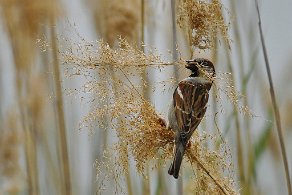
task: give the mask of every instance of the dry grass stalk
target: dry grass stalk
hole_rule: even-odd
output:
[[[113,45],[117,39],[118,36],[121,36],[127,39],[128,41],[133,42],[137,41],[139,37],[137,37],[139,34],[139,28],[140,14],[139,16],[140,1],[134,0],[113,0],[108,3],[108,7],[105,18],[106,22],[105,21],[106,27],[106,39],[110,45]]]
[[[144,28],[144,26],[140,25],[140,13],[139,11],[140,5],[145,5],[139,1],[141,0],[125,0],[121,1],[113,0],[102,0],[98,1],[89,1],[90,8],[93,12],[96,30],[101,37],[111,46],[115,45],[119,35],[131,42],[138,42],[139,37],[139,33],[140,27]],[[115,74],[112,70],[110,70],[111,74],[111,80],[114,80]],[[129,177],[127,177],[128,184],[129,186],[131,182]],[[107,135],[107,130],[102,134]],[[114,87],[114,91],[116,91],[116,87]],[[130,194],[130,187],[128,191]],[[142,32],[142,38],[143,36],[143,30]],[[104,96],[108,97],[109,95]],[[106,127],[106,124],[103,125]],[[143,18],[143,14],[141,17]]]
[[[137,42],[141,42],[142,43],[140,47],[141,51],[146,52],[144,51],[145,47],[142,46],[145,42],[145,32],[144,34],[146,24],[144,23],[146,22],[145,18],[147,18],[146,14],[146,5],[147,5],[145,0],[139,0],[141,5],[140,7],[140,11],[141,21],[140,27],[141,39]],[[145,194],[150,194],[150,187],[149,168],[149,164],[146,164],[147,173],[146,177],[143,177],[142,180],[142,190],[144,193]],[[143,93],[143,97],[147,100],[150,100],[151,98],[151,90],[147,85],[143,84],[143,90],[142,88]],[[147,73],[147,69],[144,69],[144,70],[141,76],[140,77],[142,82],[149,83],[149,76]],[[158,167],[158,172],[160,172],[160,167]],[[159,178],[162,179],[162,178],[163,177]]]
[[[31,79],[35,73],[35,59],[37,51],[35,41],[41,28],[41,25],[50,17],[56,17],[58,8],[56,1],[50,1],[50,2],[35,0],[30,0],[26,1],[20,0],[0,0],[0,5],[2,17],[1,18],[4,24],[10,43],[15,67],[16,91],[17,104],[19,113],[19,117],[17,120],[21,121],[22,129],[25,141],[23,142],[25,150],[25,154],[27,170],[26,169],[29,190],[30,194],[39,194],[39,184],[37,168],[37,154],[36,130],[37,118],[33,118],[39,113],[31,113],[34,112],[38,112],[42,106],[42,104],[37,102],[31,103],[28,99],[28,94],[32,95],[31,91],[32,87]],[[20,30],[18,29],[21,27],[25,27]]]
[[[90,1],[89,4],[91,5],[90,8],[93,12],[96,30],[101,37],[111,46],[115,46],[118,40],[118,36],[121,36],[130,42],[144,42],[144,1],[138,0],[101,0],[99,1]],[[113,81],[116,75],[111,69],[111,75]],[[127,177],[127,182],[128,186],[131,184],[130,177]],[[128,193],[132,192],[131,191],[129,186],[129,188]],[[146,76],[143,80],[147,80]],[[105,131],[105,136],[108,133]],[[146,92],[142,93],[146,95]],[[114,86],[114,91],[116,88]]]
[[[290,174],[289,169],[285,145],[282,131],[280,113],[277,104],[276,99],[273,82],[271,74],[270,66],[268,58],[267,50],[266,49],[264,37],[262,28],[261,24],[261,20],[259,8],[257,0],[255,0],[256,4],[256,7],[258,15],[259,23],[258,22],[259,27],[261,42],[265,61],[266,69],[268,77],[270,88],[270,93],[272,101],[273,110],[274,110],[275,117],[277,128],[278,137],[279,139],[282,156],[285,170],[286,181],[287,183],[287,187],[289,195],[292,195],[292,186],[290,178]]]
[[[164,166],[167,160],[171,158],[173,147],[174,134],[171,130],[167,129],[163,120],[156,113],[153,107],[146,101],[139,102],[131,98],[126,100],[127,104],[125,106],[123,102],[119,102],[110,109],[112,111],[113,117],[116,117],[123,113],[124,119],[116,130],[120,141],[116,145],[114,150],[118,152],[118,157],[115,163],[114,167],[121,170],[122,172],[126,172],[128,167],[127,165],[129,156],[132,156],[135,161],[137,171],[143,175],[145,175],[145,165],[154,160],[159,158]],[[197,178],[196,182],[198,186],[197,191],[206,193],[210,192],[219,194],[223,192],[223,194],[237,194],[232,183],[231,183],[230,177],[224,178],[222,170],[228,169],[230,165],[226,164],[224,157],[217,153],[209,150],[202,146],[207,138],[199,139],[197,134],[194,142],[188,150],[186,155],[192,164],[194,169],[201,172],[202,177]],[[122,101],[125,101],[125,97],[121,97]],[[204,177],[205,173],[209,176],[208,178]],[[204,180],[205,186],[201,186]],[[135,97],[135,99],[139,99],[139,97]],[[121,114],[121,109],[123,110]],[[196,167],[197,164],[199,168]]]
[[[59,67],[58,49],[57,42],[57,38],[54,26],[55,26],[55,23],[54,18],[51,18],[51,25],[52,25],[50,34],[51,36],[52,49],[53,63],[53,70],[55,78],[54,80],[55,84],[56,102],[56,113],[59,120],[58,124],[60,140],[61,164],[62,166],[64,185],[64,189],[65,187],[64,193],[68,195],[72,194],[72,190],[70,172],[69,156],[67,147],[67,140],[66,129],[64,112],[63,107],[63,100],[61,83],[61,79]]]
[[[146,165],[154,159],[159,159],[163,165],[172,155],[174,135],[173,131],[167,129],[164,121],[156,112],[152,106],[141,94],[145,81],[141,84],[136,83],[134,80],[142,74],[138,74],[144,71],[145,67],[154,67],[162,69],[172,64],[161,61],[159,56],[151,52],[147,55],[135,47],[130,46],[124,39],[120,39],[119,48],[115,49],[110,48],[108,44],[103,42],[78,44],[74,45],[61,54],[66,65],[67,73],[69,77],[81,75],[94,79],[90,72],[96,70],[98,75],[109,75],[109,69],[111,69],[119,76],[113,81],[118,90],[113,93],[109,96],[109,103],[98,107],[92,112],[85,116],[80,125],[80,128],[86,127],[90,127],[90,123],[105,116],[110,116],[110,129],[114,130],[119,139],[112,151],[111,161],[113,164],[110,169],[107,162],[98,162],[97,170],[111,170],[109,174],[118,182],[121,177],[121,173],[126,173],[128,170],[128,160],[130,157],[134,159],[136,165],[136,169],[140,174],[145,176],[147,171],[145,169]],[[202,141],[196,140],[190,151],[197,151],[189,154],[190,160],[195,166],[199,161],[201,168],[193,167],[199,171],[204,166],[203,172],[208,171],[207,175],[212,176],[210,180],[204,180],[210,183],[214,183],[213,187],[207,188],[219,192],[226,191],[231,194],[236,194],[234,188],[230,182],[230,177],[224,180],[222,169],[226,170],[225,157],[221,155],[204,149]],[[96,94],[100,97],[107,91],[112,91],[113,83],[105,81],[101,82],[90,81],[85,84],[81,90],[77,90],[77,93],[84,92],[88,92]],[[104,102],[104,99],[95,100],[92,101]],[[104,180],[107,176],[99,177],[98,179]],[[119,184],[116,185],[116,192],[119,188]],[[198,150],[202,150],[199,157]],[[200,162],[206,162],[207,166]],[[99,181],[104,185],[105,181]],[[215,167],[213,163],[218,163]],[[98,190],[102,190],[102,186]],[[177,63],[182,63],[182,60]]]
[[[258,117],[244,102],[245,96],[238,91],[234,85],[234,79],[233,74],[229,72],[222,73],[218,72],[217,75],[216,82],[215,80],[214,87],[217,92],[216,97],[219,103],[220,103],[220,99],[225,98],[222,96],[226,96],[226,97],[237,111],[240,114],[242,114],[248,117]]]
[[[102,0],[96,1],[88,0],[89,9],[92,11],[96,29],[96,31],[105,42],[109,43],[110,46],[114,47],[118,41],[119,35],[125,39],[129,42],[139,42],[138,37],[139,39],[138,33],[140,29],[139,27],[144,28],[144,26],[140,25],[140,17],[143,18],[143,11],[139,11],[140,7],[142,7],[145,5],[139,0],[124,0],[120,1],[114,0]],[[116,76],[112,71],[112,77]]]
[[[225,142],[221,143],[217,152],[211,150],[205,146],[207,142],[215,143],[218,138],[208,134],[198,135],[198,132],[193,138],[191,147],[187,149],[188,160],[190,161],[191,165],[196,167],[196,173],[194,191],[199,194],[203,193],[212,194],[240,194],[234,189],[235,183],[232,179],[232,167],[230,151]],[[224,177],[224,173],[229,173]]]
[[[32,63],[32,59],[34,59],[36,50],[35,45],[35,41],[37,37],[40,30],[41,26],[48,18],[57,16],[59,12],[59,7],[55,0],[49,2],[45,1],[35,0],[29,0],[25,1],[21,0],[0,0],[0,7],[2,8],[1,12],[3,16],[2,19],[4,23],[10,39],[13,51],[15,57],[15,61],[16,69],[19,69],[19,71],[27,69],[28,70]],[[20,26],[26,26],[20,32],[19,28]]]
[[[96,30],[101,36],[103,38],[108,42],[110,46],[114,46],[118,39],[118,36],[121,36],[126,39],[130,42],[138,42],[139,38],[140,22],[141,21],[140,16],[140,11],[141,0],[101,0],[99,1],[89,1],[90,9],[93,9],[94,20],[95,22]]]
[[[14,114],[8,114],[3,122],[2,126],[0,128],[1,135],[0,138],[0,167],[1,179],[0,194],[17,194],[22,190],[22,186],[25,178],[22,178],[21,173],[21,168],[19,162],[20,153],[20,149],[22,142],[21,138],[23,134],[19,130],[19,125],[21,124],[15,122],[17,118]]]
[[[231,98],[231,100],[233,104],[233,110],[235,118],[236,135],[237,153],[236,157],[237,155],[238,168],[240,184],[245,185],[246,182],[244,168],[243,153],[244,155],[243,150],[242,139],[240,122],[239,115],[240,108],[239,107],[239,100],[236,92],[235,87],[228,87],[231,86],[235,86],[234,73],[232,64],[231,59],[230,53],[227,53],[228,67],[228,68],[231,73],[231,77],[230,84],[232,85],[227,85],[226,89],[232,89],[231,91],[231,95],[230,97],[237,97],[235,98]],[[227,50],[227,46],[225,43],[225,47]]]
[[[178,56],[178,51],[177,46],[178,48],[178,44],[177,39],[178,41],[177,32],[177,23],[176,16],[177,4],[177,0],[171,0],[171,13],[172,31],[172,39],[171,37],[172,43],[172,47],[173,59],[174,61],[177,60]],[[178,178],[177,185],[177,194],[183,194],[183,176],[182,174],[180,178]],[[174,70],[174,75],[176,82],[175,82],[176,84],[179,78],[179,71],[177,67],[175,65]],[[188,48],[191,49],[191,47]],[[183,172],[180,173],[183,174]]]
[[[180,27],[186,30],[190,42],[190,46],[195,47],[192,49],[197,49],[201,50],[210,49],[215,46],[214,39],[219,31],[223,37],[225,42],[229,45],[228,27],[225,23],[223,15],[222,16],[223,6],[219,0],[214,0],[210,2],[203,0],[204,1],[196,0],[180,0],[178,8],[178,23]]]

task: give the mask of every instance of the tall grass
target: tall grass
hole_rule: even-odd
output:
[[[238,9],[239,5],[248,6],[245,2],[231,2],[229,9],[218,0],[208,1],[186,0],[158,1],[130,0],[112,0],[86,1],[87,8],[98,41],[90,41],[78,34],[79,40],[63,33],[63,19],[67,17],[66,7],[60,5],[59,1],[22,0],[0,0],[0,9],[1,40],[0,121],[0,194],[78,194],[84,183],[90,181],[91,193],[100,194],[248,194],[266,194],[260,181],[264,174],[259,166],[264,164],[260,160],[267,154],[273,154],[274,147],[271,122],[264,119],[269,118],[273,107],[282,157],[282,160],[273,156],[267,164],[272,164],[279,161],[284,163],[288,193],[292,194],[289,170],[289,148],[285,148],[283,134],[289,135],[288,131],[282,132],[279,108],[277,104],[258,6],[254,16],[259,18],[259,37],[255,36],[255,21],[247,17],[248,25],[242,23],[242,14]],[[184,160],[179,180],[175,180],[166,173],[172,156],[174,134],[167,126],[167,110],[159,110],[160,104],[168,105],[179,78],[188,77],[184,61],[201,55],[213,61],[216,67],[217,75],[212,93],[212,102],[203,123],[194,134]],[[261,77],[262,71],[257,67],[260,48],[255,44],[261,40],[269,83],[272,102],[262,101],[266,116],[260,116],[252,112],[254,104],[253,95],[266,101],[265,94],[254,89],[257,85],[264,90],[265,85]],[[87,129],[96,134],[87,140],[94,143],[90,159],[73,159],[80,156],[75,148],[83,148],[80,143],[69,140],[72,135],[81,136],[75,131],[79,126],[81,130]],[[156,39],[156,31],[164,31],[171,48],[154,48],[151,42],[147,43],[146,36],[162,45],[161,40]],[[63,107],[70,100],[74,106],[79,106],[84,114],[78,122],[65,116],[72,111],[70,107]],[[81,78],[86,81],[69,89],[62,81],[68,79]],[[166,18],[171,22],[171,29],[163,29],[157,21]],[[81,171],[75,169],[78,161],[90,161],[88,167],[78,167]],[[82,103],[90,107],[89,111],[66,94],[80,98]],[[82,181],[87,177],[82,170],[89,170],[96,177]],[[83,31],[78,26],[68,27],[75,32]],[[12,82],[7,85],[5,74],[9,74]],[[145,28],[153,30],[153,35],[146,31]],[[278,178],[272,178],[275,183],[275,189]],[[170,71],[174,76],[166,75]],[[82,150],[84,154],[90,151]],[[69,129],[73,125],[76,129]]]
[[[56,99],[56,109],[58,121],[59,135],[61,154],[61,162],[63,174],[64,184],[64,193],[70,195],[72,194],[71,189],[72,191],[71,183],[71,179],[68,149],[67,140],[66,129],[64,112],[63,108],[64,108],[63,102],[61,82],[60,69],[59,71],[60,67],[58,56],[58,50],[56,33],[54,28],[55,24],[54,18],[51,18],[51,33],[50,31],[51,39],[52,51],[53,65],[53,69],[55,85]]]
[[[259,23],[258,22],[259,27],[261,42],[265,61],[268,78],[269,82],[271,99],[272,99],[272,104],[274,111],[275,118],[277,127],[277,131],[279,139],[283,160],[285,171],[287,186],[288,191],[289,195],[291,195],[292,191],[289,168],[288,163],[288,161],[286,153],[286,148],[284,143],[283,132],[282,134],[281,120],[278,106],[277,105],[275,92],[272,78],[271,73],[269,59],[268,61],[268,56],[264,38],[261,21],[260,13],[259,8],[258,1],[256,0],[256,7],[258,15]]]

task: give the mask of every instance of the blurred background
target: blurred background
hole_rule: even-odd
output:
[[[90,113],[97,102],[89,100],[102,98],[93,93],[79,90],[90,79],[103,79],[94,77],[92,71],[90,78],[85,75],[67,76],[69,66],[62,61],[61,54],[72,45],[102,39],[113,47],[117,46],[116,40],[119,35],[138,45],[142,42],[147,46],[155,48],[163,61],[170,62],[177,60],[179,56],[183,59],[189,59],[193,57],[204,57],[213,61],[218,73],[231,72],[231,83],[239,93],[239,105],[248,106],[253,115],[242,113],[226,96],[216,99],[215,95],[210,99],[206,119],[199,128],[216,132],[215,119],[221,133],[231,150],[233,169],[233,178],[240,194],[288,194],[284,169],[269,90],[269,84],[261,45],[256,8],[254,0],[238,1],[221,1],[224,19],[229,28],[227,32],[230,40],[230,49],[219,35],[211,49],[195,49],[193,53],[184,32],[177,23],[179,6],[179,1],[159,0],[65,0],[61,1],[55,0],[48,1],[36,0],[0,0],[0,176],[0,194],[114,194],[115,190],[112,186],[115,181],[110,179],[100,188],[95,164],[102,161],[104,149],[111,146],[115,141],[116,137],[112,131],[93,125],[99,121],[92,121],[91,126],[80,128],[80,123],[84,117]],[[292,163],[292,116],[290,112],[292,108],[291,62],[292,43],[290,38],[292,33],[292,17],[290,9],[292,1],[286,0],[279,2],[267,0],[259,2],[263,31],[278,105],[280,113],[286,151],[291,175]],[[139,175],[134,168],[134,161],[130,160],[129,171],[130,175],[126,181],[120,183],[125,189],[125,194],[179,194],[179,188],[183,189],[184,194],[197,194],[189,189],[190,181],[188,174],[188,168],[184,167],[182,185],[167,174],[170,161],[166,165],[149,171],[147,180]],[[170,100],[176,83],[168,82],[154,91],[150,89],[157,83],[167,81],[173,78],[177,81],[188,76],[188,72],[174,64],[163,69],[149,68],[143,78],[148,81],[146,95],[156,111],[166,118]]]

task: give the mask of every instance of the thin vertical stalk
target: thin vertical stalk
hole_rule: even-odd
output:
[[[259,30],[264,58],[265,62],[266,70],[268,77],[270,88],[270,92],[272,103],[273,108],[276,122],[278,137],[279,139],[282,156],[285,170],[286,178],[288,193],[290,195],[292,195],[292,190],[289,172],[288,159],[287,161],[286,150],[283,136],[280,118],[280,113],[277,105],[276,98],[274,90],[273,82],[271,74],[270,66],[264,38],[262,29],[260,13],[259,9],[258,2],[259,1],[255,0],[258,17],[259,23],[258,21]]]
[[[47,137],[47,133],[51,134],[51,132],[46,132],[44,128],[43,126],[41,130],[38,139],[40,150],[44,155],[46,164],[49,165],[46,172],[55,189],[56,194],[61,194],[62,192],[62,180],[60,176],[60,172],[57,165],[53,160],[53,155],[52,157],[51,149],[49,144],[50,140],[48,136]],[[42,72],[44,73],[51,72],[50,61],[50,56],[49,52],[42,52],[40,55],[41,61],[42,66],[43,64],[43,68]],[[51,87],[51,81],[49,77],[47,76],[45,80],[45,85],[46,89],[52,88]],[[48,29],[50,28],[44,27],[43,26],[41,34],[48,35]],[[57,132],[56,127],[54,133]],[[46,116],[47,115],[43,116],[46,117]]]
[[[2,81],[3,83],[2,78],[2,64],[0,60],[0,93],[3,94],[4,94],[3,90]],[[2,113],[3,111],[2,110],[3,98],[1,94],[0,99],[0,124],[3,124],[3,120],[2,117],[3,119]],[[1,125],[0,127],[1,129]]]
[[[177,48],[177,36],[176,21],[176,17],[175,13],[176,9],[176,0],[171,0],[171,8],[172,16],[171,14],[172,20],[172,43],[173,41],[172,45],[173,59],[176,60],[177,60],[178,56],[177,50],[176,46]],[[175,78],[177,78],[177,74],[178,74],[176,70],[175,72]],[[176,69],[176,66],[175,67]]]
[[[158,160],[158,178],[157,187],[155,193],[157,195],[162,195],[169,194],[168,189],[166,186],[167,185],[164,178],[164,170],[162,166],[161,165],[161,160]]]
[[[39,186],[38,177],[37,166],[36,145],[36,140],[31,128],[28,123],[28,118],[27,120],[26,116],[23,111],[24,108],[22,106],[20,107],[22,114],[21,112],[22,118],[22,125],[24,129],[25,143],[25,144],[26,164],[28,177],[29,189],[30,194],[35,195],[39,194]]]
[[[239,62],[240,74],[242,81],[244,78],[244,68],[243,64],[244,64],[243,52],[242,45],[240,37],[239,28],[239,24],[238,26],[239,22],[235,20],[234,19],[233,25],[234,23],[234,33],[235,39],[237,43],[237,47],[235,48],[238,50]],[[231,1],[231,7],[233,11],[234,14],[238,13],[236,11],[235,1]]]
[[[214,66],[215,64],[215,69],[218,68],[217,62],[218,60],[218,39],[217,41],[218,37],[217,34],[214,34],[213,40],[214,44],[214,46],[211,51],[212,53],[212,59]],[[212,96],[212,102],[213,102],[212,106],[213,108],[213,112],[215,124],[216,124],[217,113],[218,107],[217,100],[216,98],[218,94],[218,92],[214,87],[212,91],[213,95]],[[220,144],[216,144],[216,150],[220,150],[219,145]],[[218,129],[219,136],[221,137],[221,134]]]
[[[141,30],[140,28],[141,34],[141,42],[142,42],[141,46],[141,50],[145,53],[144,48],[142,45],[143,44],[145,43],[145,35],[144,31],[145,23],[145,0],[141,0]],[[143,90],[143,96],[146,100],[150,100],[150,92],[148,87],[145,87],[144,83],[150,84],[149,81],[149,79],[147,75],[147,72],[146,67],[141,75]],[[146,167],[146,174],[147,178],[143,178],[142,183],[142,193],[146,195],[150,194],[150,187],[149,170],[149,166],[147,162]]]
[[[131,178],[130,171],[128,170],[127,174],[124,176],[126,177],[126,181],[127,187],[128,195],[133,195],[132,187],[132,183]],[[127,161],[127,167],[129,168],[129,161]],[[125,147],[127,147],[126,145]]]
[[[146,172],[147,178],[143,178],[142,185],[142,193],[146,195],[150,194],[150,188],[149,190],[150,185],[149,172],[149,167],[147,163],[146,165]]]
[[[29,140],[30,142],[28,150],[29,150],[31,154],[30,156],[31,156],[29,160],[30,164],[29,165],[31,168],[31,173],[32,171],[34,182],[33,180],[34,188],[34,194],[36,195],[40,194],[39,187],[39,177],[38,170],[37,151],[37,141],[36,130],[37,130],[35,125],[28,122],[29,124],[28,128],[25,134],[27,134],[26,137],[31,140]],[[35,123],[36,118],[32,118],[33,123]]]
[[[61,83],[61,79],[59,69],[58,52],[57,39],[55,29],[55,22],[53,18],[51,18],[51,40],[52,48],[53,66],[54,80],[55,84],[56,102],[57,116],[58,120],[60,141],[61,163],[63,173],[63,177],[65,185],[65,194],[67,195],[71,195],[72,193],[70,172],[69,157],[67,146],[68,146],[67,143],[66,128],[64,115],[62,93]]]
[[[103,121],[104,125],[103,129],[98,128],[98,125],[96,125],[98,134],[97,132],[94,136],[94,138],[95,136],[97,141],[92,143],[92,159],[95,160],[102,161],[103,156],[103,152],[107,149],[108,145],[108,135],[110,123],[109,117],[110,118],[109,114],[106,114],[105,116],[98,119],[98,122]],[[95,29],[98,34],[99,31],[101,35],[104,35],[106,31],[105,22],[105,20],[98,17],[98,15],[103,16],[103,18],[105,18],[105,14],[108,8],[107,3],[108,1],[104,0],[100,0],[97,4],[92,4],[95,5],[90,7],[90,8],[94,10],[94,19]],[[102,80],[106,79],[110,82],[109,83],[113,81],[113,75],[112,77],[113,72],[114,71],[110,70],[109,73],[102,76],[99,74],[95,72],[94,73],[98,79],[102,81]],[[109,106],[110,92],[108,91],[107,90],[103,97],[107,97],[107,101],[106,102],[107,106]],[[91,174],[91,179],[92,183],[94,183],[96,179],[95,173]],[[96,185],[91,185],[91,194],[92,192],[93,194],[96,189]],[[94,9],[97,5],[98,6],[98,10]],[[94,109],[94,105],[91,106],[92,109]],[[91,102],[91,104],[94,104],[94,102]],[[101,96],[100,94],[97,95]]]
[[[177,48],[177,37],[176,20],[176,0],[171,0],[171,5],[172,29],[172,45],[173,61],[176,61],[178,57]],[[177,194],[179,195],[183,195],[183,171],[181,171],[181,177],[178,178],[177,183]],[[174,76],[176,80],[176,83],[178,80],[178,76],[179,78],[178,71],[178,67],[176,66],[174,66]]]
[[[19,55],[22,48],[19,38],[20,39],[22,35],[12,29],[8,28],[9,33],[11,42],[14,60],[16,73],[17,103],[19,109],[20,115],[20,119],[25,139],[24,143],[25,153],[26,166],[28,178],[29,193],[33,195],[39,194],[39,186],[38,179],[36,149],[36,145],[34,137],[33,131],[30,127],[27,116],[29,118],[28,110],[28,106],[22,102],[26,97],[27,94],[29,94],[29,91],[25,91],[26,88],[29,88],[28,80],[30,77],[31,66],[26,66],[27,61],[22,61]]]
[[[240,183],[245,186],[246,182],[245,181],[244,167],[243,158],[243,152],[242,139],[240,127],[240,123],[238,114],[238,110],[237,105],[233,105],[234,112],[235,118],[236,133],[237,147],[237,159],[238,163],[239,175]],[[232,79],[232,85],[235,86],[235,81],[234,72],[233,68],[231,64],[232,64],[229,52],[227,57],[228,63],[228,68],[231,73]],[[226,47],[227,49],[227,46]]]
[[[248,166],[247,164],[248,170],[247,174],[245,177],[243,185],[244,185],[243,192],[241,193],[246,194],[250,194],[252,186],[251,185],[251,171],[250,173],[251,163],[254,155],[253,152],[251,138],[250,125],[249,121],[246,116],[244,116],[245,121],[246,137],[247,144],[248,150]],[[239,27],[239,22],[235,20],[233,23],[234,25],[234,33],[235,39],[237,43],[237,47],[236,48],[238,53],[239,59],[239,68],[242,85],[242,88],[243,94],[246,94],[246,89],[244,70],[244,62],[242,45],[240,36]],[[231,1],[231,6],[233,10],[233,13],[237,14],[236,10],[236,6],[234,1]],[[248,104],[248,97],[244,97],[244,105],[247,106]]]
[[[141,40],[144,45],[145,37],[144,31],[145,19],[145,1],[143,0],[141,0]]]
[[[127,188],[127,191],[129,195],[133,195],[132,181],[131,176],[130,168],[129,163],[129,159],[127,158],[126,166],[127,168],[125,174],[124,174],[125,176]],[[109,67],[110,77],[113,83],[113,89],[114,97],[116,98],[118,93],[119,87],[118,87],[116,82],[115,81],[117,80],[113,67]],[[128,152],[128,147],[124,142],[122,146],[126,148],[127,152]],[[122,119],[118,118],[118,124],[120,124],[121,120]],[[110,96],[109,92],[108,94],[107,92],[108,97]]]

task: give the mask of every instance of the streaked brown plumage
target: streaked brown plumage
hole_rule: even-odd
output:
[[[199,58],[186,62],[189,64],[185,67],[192,71],[192,74],[187,78],[181,81],[178,85],[174,92],[173,97],[173,102],[170,108],[169,115],[169,127],[176,132],[175,141],[175,148],[174,159],[168,171],[169,174],[174,176],[174,178],[178,178],[180,166],[185,152],[186,146],[193,133],[203,118],[207,108],[206,105],[208,101],[209,95],[209,91],[212,85],[212,79],[215,75],[215,70],[213,64],[208,60]]]

